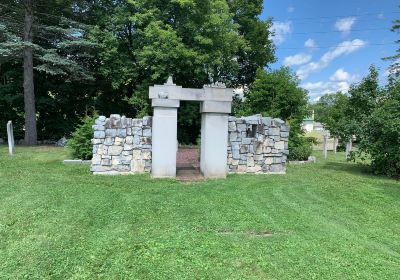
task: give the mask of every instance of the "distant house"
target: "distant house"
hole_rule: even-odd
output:
[[[323,124],[319,122],[315,122],[314,110],[311,115],[304,119],[303,118],[302,125],[302,129],[307,132],[318,131],[324,131],[324,129],[325,129]]]

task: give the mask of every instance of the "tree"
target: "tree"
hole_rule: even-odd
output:
[[[268,73],[265,69],[258,69],[255,81],[250,85],[249,89],[245,94],[245,99],[239,108],[238,115],[261,114],[265,116],[280,118],[284,120],[290,124],[289,147],[290,153],[289,157],[292,159],[303,160],[308,158],[312,151],[311,143],[308,138],[303,137],[303,132],[301,128],[301,123],[307,113],[307,104],[308,102],[307,91],[301,88],[298,79],[295,74],[291,72],[289,68],[284,67]]]
[[[93,78],[82,65],[86,62],[85,49],[92,45],[84,37],[85,32],[77,22],[70,20],[63,16],[72,16],[74,12],[73,1],[53,1],[43,0],[39,1],[25,0],[5,0],[0,6],[4,14],[0,28],[0,63],[3,64],[13,60],[23,59],[23,87],[24,93],[25,141],[27,145],[34,145],[37,141],[37,127],[36,122],[37,116],[35,94],[34,72],[41,72],[51,75],[63,76],[66,81],[75,79],[80,80]]]
[[[400,49],[399,47],[396,51],[396,54],[392,56],[384,58],[386,60],[388,60],[393,61],[393,62],[389,69],[392,77],[397,78],[400,76]],[[394,20],[393,25],[391,29],[391,31],[399,33],[400,29],[400,20],[398,19],[396,20]],[[397,40],[396,43],[400,43],[400,40]]]
[[[323,95],[316,104],[313,104],[312,107],[315,112],[315,117],[316,121],[323,123],[330,132],[332,136],[337,137],[341,136],[342,125],[341,127],[342,122],[346,117],[346,111],[348,103],[348,96],[340,91],[336,93],[331,93]]]

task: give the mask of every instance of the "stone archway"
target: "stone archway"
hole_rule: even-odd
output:
[[[177,128],[177,109],[179,108],[181,100],[188,101],[200,101],[201,123],[201,144],[200,169],[205,178],[225,178],[228,172],[227,167],[228,125],[228,116],[231,111],[231,106],[233,93],[233,89],[229,89],[221,84],[217,84],[205,86],[201,89],[183,88],[173,83],[172,77],[169,77],[167,82],[163,85],[154,85],[149,88],[149,97],[152,101],[153,112],[152,173],[152,177],[176,177]]]

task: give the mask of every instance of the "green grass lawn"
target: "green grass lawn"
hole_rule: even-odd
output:
[[[214,180],[190,184],[167,180],[153,180],[147,175],[107,177],[91,175],[87,166],[62,165],[61,161],[68,155],[63,149],[43,147],[31,148],[17,147],[17,155],[9,157],[5,146],[0,146],[0,279],[400,279],[400,182],[367,174],[359,166],[344,162],[342,152],[336,155],[330,154],[327,162],[320,158],[315,165],[289,166],[287,175],[233,175],[224,180]]]

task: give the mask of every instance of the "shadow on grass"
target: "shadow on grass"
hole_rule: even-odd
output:
[[[367,175],[374,176],[369,167],[365,165],[355,163],[341,162],[327,162],[321,167],[324,169],[335,170],[333,171],[347,172],[351,174],[358,175]]]

